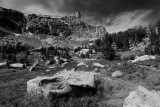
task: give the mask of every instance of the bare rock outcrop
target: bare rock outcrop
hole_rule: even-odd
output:
[[[141,86],[139,86],[136,90],[129,93],[129,96],[125,99],[123,107],[160,107],[160,92],[152,90],[152,91],[149,90]]]

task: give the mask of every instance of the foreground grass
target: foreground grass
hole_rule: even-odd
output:
[[[24,95],[26,91],[26,82],[30,79],[36,76],[41,73],[32,72],[31,74],[31,72],[27,72],[27,70],[24,70],[20,69],[22,70],[18,69],[20,70],[16,69],[18,70],[12,69],[3,69],[1,70],[0,71],[0,100],[1,98],[0,102],[0,106],[9,107],[18,107],[19,104],[23,98]]]
[[[0,71],[0,107],[97,107],[100,102],[103,98],[103,88],[101,85],[101,81],[99,81],[95,84],[97,84],[97,89],[99,90],[93,90],[91,93],[90,90],[87,91],[84,89],[79,90],[79,88],[75,87],[73,93],[69,93],[68,95],[64,95],[59,97],[55,97],[54,95],[49,99],[45,99],[44,97],[40,96],[35,96],[33,97],[27,94],[26,89],[27,91],[27,81],[34,78],[38,76],[45,75],[52,75],[56,72],[52,72],[48,73],[44,70],[46,69],[37,69],[31,72],[30,72],[26,69],[17,69],[5,68],[1,68]],[[62,70],[60,69],[59,68],[54,70]]]
[[[140,62],[136,64],[129,64],[125,66],[119,66],[115,64],[119,62],[105,62],[101,60],[100,61],[96,60],[100,63],[102,64],[106,64],[110,65],[106,68],[101,70],[103,78],[101,81],[97,81],[97,90],[92,90],[80,89],[76,87],[74,87],[74,91],[65,95],[60,96],[52,95],[51,95],[48,100],[41,96],[32,96],[28,95],[26,91],[27,89],[27,81],[38,76],[45,75],[52,75],[58,71],[62,70],[66,68],[70,69],[76,67],[77,64],[74,62],[72,62],[68,64],[64,68],[58,67],[54,69],[49,72],[47,72],[42,68],[38,68],[31,72],[30,72],[26,69],[27,70],[21,69],[16,69],[0,68],[0,107],[122,107],[123,105],[124,100],[128,95],[130,91],[135,89],[139,85],[152,89],[159,91],[160,89],[160,73],[151,69],[150,70],[150,66],[157,67],[155,68],[159,69],[160,60],[155,60]],[[112,78],[112,73],[117,70],[121,70],[124,74],[124,76],[120,78]],[[89,64],[87,65],[92,65],[93,61],[90,61],[85,63]],[[87,69],[92,71],[95,67],[91,67]],[[80,67],[77,69],[81,69],[84,70],[84,67]]]

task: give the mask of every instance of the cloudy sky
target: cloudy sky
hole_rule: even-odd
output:
[[[70,14],[77,11],[81,12],[82,15],[84,20],[92,24],[96,24],[103,25],[106,29],[108,32],[112,32],[123,31],[129,28],[130,28],[141,25],[143,26],[147,26],[152,23],[158,19],[160,19],[160,0],[0,0],[0,6],[3,7],[19,10],[26,13],[48,14],[54,15],[53,14],[65,15]]]

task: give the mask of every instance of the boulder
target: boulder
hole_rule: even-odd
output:
[[[115,71],[112,75],[113,78],[115,78],[123,76],[123,73],[120,71]]]
[[[13,63],[15,64],[10,64],[10,67],[17,68],[24,68],[24,64],[20,63]]]
[[[99,67],[104,68],[106,66],[99,63],[93,63],[93,65]]]
[[[71,89],[71,87],[67,84],[69,83],[64,83],[63,78],[59,77],[37,77],[37,78],[30,80],[27,82],[27,92],[31,95],[42,95],[46,97],[49,97],[47,96],[51,93],[57,94],[61,94],[69,92]]]
[[[71,91],[72,90],[72,86],[87,87],[95,88],[95,83],[94,85],[95,79],[95,75],[96,77],[97,73],[90,72],[78,71],[71,70],[69,71],[66,70],[59,72],[52,76],[37,77],[37,78],[29,80],[27,83],[27,92],[32,95],[39,94],[44,96],[47,97],[50,93],[55,94],[64,94]]]
[[[156,56],[148,55],[143,55],[145,56],[136,57],[136,59],[131,61],[133,63],[140,62],[138,61],[143,61],[147,60],[156,59]]]
[[[158,91],[151,90],[151,91],[141,86],[140,86],[134,91],[130,92],[128,97],[125,99],[123,107],[160,107],[160,92]]]
[[[89,51],[89,49],[82,49],[80,52],[80,54],[82,54],[86,55]]]
[[[77,66],[87,66],[85,67],[89,66],[83,62],[79,62],[81,63],[77,64]]]
[[[8,63],[6,62],[2,62],[1,61],[0,66],[4,66]]]
[[[92,71],[96,72],[100,72],[99,68],[96,68]]]

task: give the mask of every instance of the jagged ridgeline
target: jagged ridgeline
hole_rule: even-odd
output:
[[[56,17],[44,15],[29,14],[25,14],[21,12],[15,10],[7,9],[1,7],[0,10],[0,36],[1,38],[7,35],[10,35],[21,34],[19,35],[30,32],[35,36],[39,35],[41,37],[42,35],[48,37],[60,37],[64,39],[76,41],[79,41],[94,40],[98,38],[101,38],[106,32],[105,28],[104,28],[100,26],[93,26],[89,25],[83,21],[80,13],[78,12],[75,13],[71,15],[67,16],[60,17]]]

